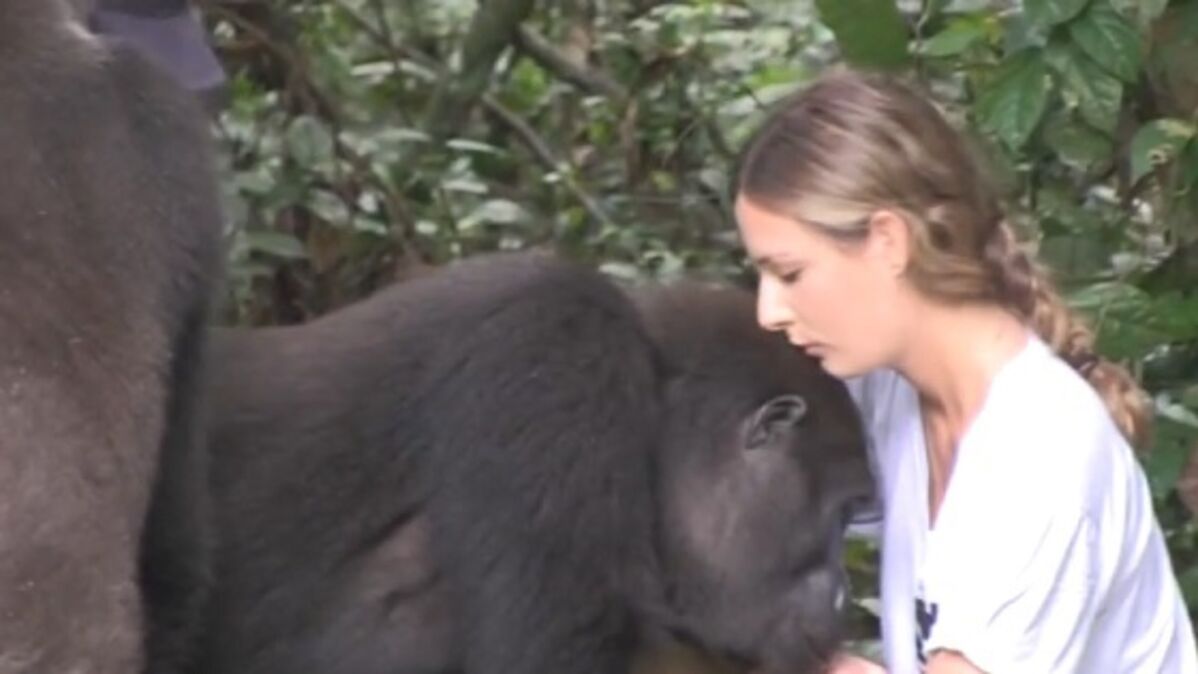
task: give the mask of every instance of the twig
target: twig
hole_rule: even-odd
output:
[[[567,169],[573,168],[568,161],[561,160],[547,142],[523,119],[492,96],[484,93],[480,96],[479,101],[485,111],[513,132],[521,142],[546,169],[563,173],[564,186],[593,219],[605,226],[615,226],[613,222],[596,199],[577,182]],[[353,12],[345,10],[350,20],[390,55],[392,59],[407,58],[436,73],[440,77],[450,77],[444,67],[422,52],[406,45],[388,42],[383,34]]]
[[[606,227],[611,227],[615,224],[607,215],[596,199],[583,188],[568,171],[572,168],[568,162],[559,160],[554,152],[529,124],[501,103],[489,95],[484,95],[481,101],[486,111],[509,128],[540,162],[546,168],[563,174],[563,183],[566,188],[578,201],[592,218]]]
[[[423,128],[433,139],[439,141],[454,135],[465,123],[475,103],[485,91],[497,61],[505,49],[511,45],[521,23],[531,14],[534,4],[533,0],[490,0],[477,7],[461,47],[461,70],[450,77],[442,77],[426,112]]]
[[[516,47],[551,73],[589,93],[606,96],[619,104],[627,100],[629,94],[626,88],[605,72],[588,68],[574,61],[561,50],[537,32],[526,26],[521,26],[517,33]]]
[[[339,123],[339,113],[335,105],[328,99],[314,82],[303,60],[289,45],[281,43],[263,29],[228,8],[218,4],[207,5],[206,10],[229,22],[256,40],[288,67],[289,74],[301,81],[300,94],[307,99],[310,108],[326,116],[335,123]]]

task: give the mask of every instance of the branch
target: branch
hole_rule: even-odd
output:
[[[314,81],[302,54],[290,44],[277,39],[261,27],[225,5],[238,3],[213,4],[207,6],[206,10],[218,18],[226,21],[255,40],[287,68],[287,75],[298,81],[298,94],[306,103],[308,111],[314,111],[330,120],[335,125],[339,125],[341,116],[338,107],[325,95]]]
[[[456,133],[464,124],[474,106],[485,90],[496,63],[502,53],[515,39],[519,26],[532,12],[535,0],[489,0],[481,4],[473,17],[462,47],[460,72],[442,79],[428,108],[424,122],[424,130],[436,141],[440,141]]]
[[[489,94],[479,95],[479,101],[488,114],[512,131],[521,142],[547,170],[563,172],[563,184],[592,218],[605,226],[615,225],[596,199],[585,190],[564,168],[572,168],[569,163],[558,158],[557,154],[541,136],[528,123]],[[353,23],[390,55],[397,62],[401,57],[409,59],[437,74],[443,80],[450,76],[437,61],[415,48],[392,41],[385,32],[376,29],[355,13],[347,10],[346,14]]]
[[[596,199],[585,190],[566,170],[572,168],[568,162],[559,160],[554,152],[529,124],[501,103],[488,95],[483,95],[482,102],[485,108],[492,116],[509,128],[540,162],[546,169],[563,173],[563,184],[567,189],[579,202],[591,217],[606,227],[611,227],[615,224],[607,215]]]
[[[529,57],[551,73],[589,93],[603,95],[620,104],[627,99],[629,94],[626,88],[603,71],[590,69],[572,59],[560,49],[534,30],[521,26],[517,32],[516,46]]]

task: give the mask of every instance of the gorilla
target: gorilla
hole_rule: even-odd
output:
[[[218,539],[212,603],[198,670],[204,674],[548,674],[626,674],[639,650],[677,640],[740,664],[776,674],[810,671],[836,646],[846,589],[839,545],[848,517],[874,494],[857,410],[845,390],[810,358],[756,325],[748,293],[694,283],[620,288],[585,266],[547,255],[500,253],[463,260],[302,325],[224,331],[215,336],[210,384],[212,470]]]
[[[126,47],[88,34],[69,3],[58,0],[3,0],[0,4],[0,153],[6,165],[0,184],[0,542],[0,673],[127,674],[143,670],[162,672],[188,648],[203,599],[207,571],[202,397],[206,324],[214,285],[220,281],[221,227],[214,163],[209,158],[207,122],[193,97]]]

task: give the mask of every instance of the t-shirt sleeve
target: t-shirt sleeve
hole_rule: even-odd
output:
[[[936,649],[956,650],[986,673],[1031,672],[1076,673],[1086,645],[1085,640],[1102,599],[1098,586],[1101,563],[1094,519],[1069,498],[1045,508],[1030,505],[1036,498],[1011,507],[1019,499],[1012,493],[1006,501],[993,501],[988,513],[971,521],[972,537],[955,536],[954,545],[925,570],[935,623],[923,647],[930,659]]]

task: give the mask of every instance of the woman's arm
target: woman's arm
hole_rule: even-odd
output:
[[[858,656],[850,655],[841,655],[834,659],[830,666],[825,670],[824,674],[887,674],[885,669],[881,666],[867,659]],[[946,674],[954,674],[950,672]]]
[[[986,674],[982,670],[976,667],[965,657],[954,651],[943,651],[936,652],[929,660],[925,674]]]

